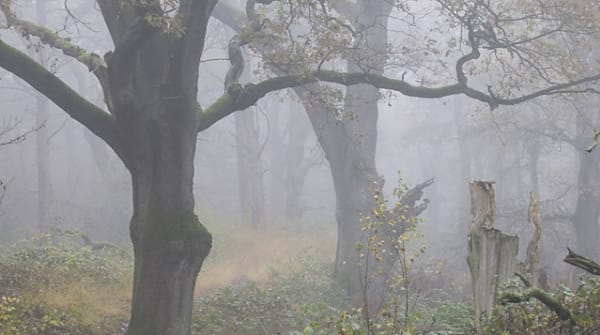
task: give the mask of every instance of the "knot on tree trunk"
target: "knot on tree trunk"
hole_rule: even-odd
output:
[[[167,255],[175,260],[188,259],[198,259],[201,263],[209,253],[212,246],[212,236],[200,221],[196,215],[192,215],[184,218],[170,220],[166,219],[151,218],[145,221],[134,218],[131,225],[131,232],[133,244],[136,249],[141,248],[150,254],[158,253],[163,255],[163,257]]]

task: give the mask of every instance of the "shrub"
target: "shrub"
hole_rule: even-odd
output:
[[[268,279],[260,283],[250,281],[234,287],[223,288],[201,298],[196,303],[193,325],[193,331],[197,333],[222,333],[235,332],[268,334],[285,332],[295,329],[302,329],[312,320],[324,319],[337,312],[346,304],[345,295],[342,291],[336,288],[330,276],[331,268],[330,263],[307,256],[301,256],[281,269],[272,271]]]
[[[537,300],[531,299],[525,302],[502,305],[498,305],[490,316],[484,319],[482,324],[486,333],[490,335],[528,335],[577,334],[581,335],[592,334],[600,334],[600,279],[586,277],[582,277],[581,282],[574,291],[568,287],[562,285],[549,294],[558,302],[572,313],[576,325],[572,327],[569,322],[561,320],[558,315]],[[510,292],[519,294],[524,288],[516,282],[511,282],[499,293]]]
[[[127,319],[130,291],[131,258],[118,249],[93,250],[89,247],[82,247],[68,235],[52,233],[44,235],[9,246],[5,247],[0,258],[0,294],[3,299],[0,305],[0,334],[14,335],[27,334],[109,334],[120,328],[122,323]]]

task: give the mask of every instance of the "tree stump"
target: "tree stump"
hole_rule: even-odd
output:
[[[479,319],[480,314],[490,312],[495,304],[497,291],[499,284],[510,279],[519,268],[519,263],[517,258],[519,242],[518,237],[507,235],[494,228],[495,206],[495,195],[492,182],[475,181],[470,183],[471,203],[473,219],[469,233],[467,261],[470,269],[473,288],[475,310],[476,314],[476,324],[479,334],[481,334]]]

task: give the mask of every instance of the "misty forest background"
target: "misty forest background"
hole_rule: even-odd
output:
[[[435,87],[456,79],[455,62],[469,52],[467,23],[451,16],[480,6],[525,20],[542,6],[541,15],[569,15],[548,38],[540,20],[509,27],[537,35],[530,49],[491,48],[482,61],[466,68],[471,83],[492,98],[486,103],[463,94],[439,97],[409,97],[402,91],[374,89],[367,85],[314,84],[274,91],[242,111],[232,114],[197,133],[193,177],[194,211],[212,235],[212,247],[195,284],[191,334],[548,334],[600,334],[600,281],[563,261],[568,247],[591,260],[600,261],[600,149],[589,150],[600,123],[600,96],[594,79],[509,106],[494,105],[496,96],[515,96],[600,73],[600,9],[595,1],[508,1],[491,6],[489,1],[247,1],[257,8],[249,11],[246,1],[221,0],[213,12],[199,65],[198,101],[206,107],[234,86],[287,73],[286,66],[298,71],[309,65],[279,55],[292,46],[273,37],[267,44],[258,30],[269,26],[276,33],[302,41],[313,32],[305,21],[277,30],[279,16],[308,7],[317,20],[334,16],[335,29],[364,29],[363,41],[354,35],[356,50],[345,49],[339,35],[321,36],[312,42],[331,43],[331,48],[301,50],[293,57],[326,57],[320,67],[351,72],[370,71],[410,82],[417,87]],[[0,71],[0,334],[123,334],[129,325],[134,260],[129,225],[133,211],[131,174],[111,147],[10,71]],[[468,183],[474,180],[494,181],[496,207],[494,225],[505,234],[519,236],[519,258],[523,260],[534,229],[528,221],[530,192],[536,196],[543,224],[535,284],[573,314],[569,319],[535,299],[501,304],[482,316],[475,315],[470,271],[466,261],[469,230],[473,221]],[[93,72],[55,46],[57,42],[21,23],[21,19],[40,25],[99,56],[114,48],[96,1],[18,1],[3,1],[2,41],[22,51],[68,84],[86,100],[104,108],[107,100]],[[391,247],[397,251],[384,285],[374,278],[381,275],[366,260],[388,264],[377,257],[387,247],[370,239],[379,221],[402,226]],[[500,288],[501,292],[527,292],[527,288],[517,277]],[[499,25],[478,31],[519,39],[519,33],[502,31]],[[241,51],[244,70],[231,74],[236,45]],[[355,18],[346,15],[346,4],[365,8]],[[356,231],[339,230],[340,225],[351,220]],[[360,276],[347,269],[347,262],[357,262]],[[367,28],[362,20],[373,14],[375,25]],[[356,254],[343,254],[339,248],[354,250]],[[308,13],[295,15],[310,22]],[[585,21],[585,29],[572,27]],[[377,286],[371,292],[365,281]]]

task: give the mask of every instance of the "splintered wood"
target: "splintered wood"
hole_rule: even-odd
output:
[[[475,181],[470,183],[471,202],[473,219],[469,234],[467,261],[470,269],[473,289],[477,328],[479,329],[479,314],[490,312],[494,305],[499,284],[511,278],[518,269],[519,265],[517,258],[519,242],[518,237],[507,235],[494,228],[495,206],[495,195],[492,182]]]

